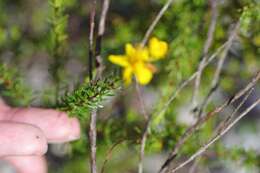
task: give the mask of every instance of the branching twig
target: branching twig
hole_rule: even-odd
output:
[[[95,81],[101,78],[103,69],[102,65],[101,56],[101,48],[102,46],[101,41],[105,31],[105,23],[108,10],[110,2],[110,0],[104,0],[103,3],[101,15],[99,23],[98,31],[98,35],[96,41],[95,53],[94,50],[93,42],[94,34],[94,28],[95,22],[94,24],[95,13],[95,9],[96,7],[93,7],[93,11],[91,14],[91,18],[92,24],[90,27],[90,45],[92,52],[91,57],[91,59],[94,54],[95,58],[97,72],[95,77]],[[97,114],[97,110],[92,110],[91,112],[90,129],[89,134],[91,149],[91,173],[97,173],[96,162],[96,141],[97,135],[96,128]],[[89,79],[92,79],[92,58],[91,61],[91,78]],[[93,3],[96,6],[96,0],[94,0]]]
[[[91,173],[97,173],[96,158],[96,140],[97,136],[96,127],[97,111],[96,110],[92,110],[90,114],[91,114],[90,121],[89,135],[90,149],[90,167]],[[92,8],[90,14],[90,23],[89,42],[89,74],[90,82],[92,82],[93,76],[93,56],[95,55],[94,50],[94,45],[93,41],[94,39],[95,23],[96,5],[96,0],[93,0],[92,4]]]
[[[174,173],[178,170],[182,168],[192,161],[197,157],[201,155],[203,153],[213,144],[229,131],[234,125],[248,113],[259,104],[260,104],[260,98],[256,101],[242,113],[232,122],[222,131],[217,135],[214,137],[207,143],[202,147],[188,159],[171,170],[170,173]]]
[[[96,79],[97,79],[101,78],[104,67],[102,63],[101,53],[102,43],[102,38],[104,34],[105,30],[105,26],[106,20],[107,15],[110,3],[110,0],[103,0],[102,10],[100,20],[99,22],[98,33],[96,40],[96,46],[95,59],[97,70]]]
[[[216,134],[221,132],[231,121],[237,113],[241,107],[246,101],[252,92],[253,92],[254,88],[253,88],[249,91],[248,92],[240,103],[232,113],[230,116],[229,116],[217,126],[213,134]]]
[[[161,172],[166,169],[175,157],[176,157],[179,150],[182,146],[193,133],[203,124],[209,119],[213,117],[216,114],[222,111],[223,109],[231,104],[246,93],[247,92],[256,85],[257,82],[260,78],[260,71],[259,71],[247,86],[241,90],[236,94],[220,106],[216,107],[213,111],[210,112],[206,115],[198,119],[196,123],[187,129],[184,133],[180,138],[177,143],[174,149],[169,156],[161,168],[160,172]]]
[[[193,96],[192,101],[194,108],[198,107],[197,106],[197,100],[200,84],[201,79],[201,75],[203,71],[205,62],[206,64],[207,55],[210,47],[211,47],[216,26],[218,15],[218,7],[217,9],[218,4],[218,0],[210,0],[211,12],[212,10],[211,20],[207,35],[207,39],[204,45],[203,51],[202,58],[199,64],[198,69],[198,74],[196,77],[195,83]]]
[[[173,0],[168,0],[157,15],[151,24],[146,32],[144,37],[141,43],[142,48],[147,42],[155,27],[158,23],[161,18],[167,10],[169,7],[173,2]]]
[[[211,85],[211,87],[207,96],[203,100],[198,112],[199,118],[202,115],[205,108],[208,104],[212,95],[214,94],[217,89],[217,87],[219,83],[220,79],[220,75],[224,64],[224,62],[227,57],[228,52],[236,35],[237,32],[240,25],[240,22],[238,22],[230,35],[229,39],[227,43],[227,45],[221,55],[218,62],[216,71],[215,72]]]
[[[203,56],[206,56],[207,55],[210,48],[212,44],[213,39],[214,35],[213,37],[216,27],[216,26],[218,15],[218,0],[210,0],[210,4],[212,12],[212,13],[209,29],[207,35],[207,39],[204,46],[203,51]]]
[[[92,80],[93,76],[93,64],[94,48],[94,42],[93,44],[94,37],[95,23],[96,7],[96,0],[93,0],[92,7],[90,14],[90,23],[89,40],[89,51],[88,66],[89,70],[88,68],[89,76],[90,80]]]
[[[180,85],[177,88],[170,97],[168,101],[166,102],[161,110],[157,115],[160,116],[167,110],[169,106],[176,98],[183,88],[187,86],[198,74],[198,71],[197,71],[194,73],[186,80]],[[211,63],[217,56],[225,47],[226,46],[228,41],[226,42],[216,50],[216,52],[211,55],[208,59],[206,63],[204,64],[203,68],[204,68],[210,64],[208,63]]]
[[[230,116],[229,116],[216,127],[213,133],[213,135],[216,134],[214,135],[221,133],[222,130],[227,127],[227,126],[231,121],[234,117],[241,107],[246,101],[254,89],[253,87],[245,96],[241,102],[231,114]],[[189,173],[194,173],[195,169],[194,167],[196,167],[197,163],[196,165],[197,161],[201,158],[200,156],[202,155],[198,156],[194,162],[194,163],[190,169]]]

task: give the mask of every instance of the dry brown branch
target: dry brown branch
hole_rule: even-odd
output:
[[[210,24],[209,27],[207,35],[207,39],[205,42],[204,46],[201,60],[198,66],[198,75],[196,76],[194,90],[192,101],[194,109],[195,108],[198,106],[197,99],[199,91],[200,86],[201,76],[202,73],[204,68],[203,69],[205,62],[206,64],[206,60],[208,53],[208,52],[212,44],[213,38],[214,33],[215,31],[218,15],[218,0],[210,0],[211,11],[212,11]]]
[[[142,48],[147,42],[153,31],[155,27],[158,23],[161,18],[167,10],[169,7],[173,2],[173,0],[168,0],[159,12],[151,24],[146,32],[144,37],[141,43]]]
[[[260,98],[256,101],[242,113],[232,122],[224,129],[217,135],[211,139],[210,139],[208,143],[207,143],[202,147],[199,150],[186,160],[180,164],[176,167],[171,170],[170,173],[174,173],[185,166],[192,161],[197,157],[204,153],[208,148],[218,140],[224,135],[241,119],[254,108],[259,104],[260,104]]]
[[[191,135],[203,124],[211,118],[216,114],[222,111],[223,109],[231,104],[255,86],[257,82],[260,78],[260,70],[246,87],[242,89],[236,94],[224,103],[221,105],[217,107],[212,111],[211,111],[204,116],[198,119],[196,123],[187,129],[184,133],[180,138],[175,146],[174,150],[172,151],[167,159],[161,168],[160,172],[163,172],[169,165],[172,161],[176,157],[179,150]]]

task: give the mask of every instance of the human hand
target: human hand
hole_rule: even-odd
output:
[[[78,139],[80,136],[80,128],[78,120],[75,118],[70,118],[64,113],[49,109],[29,108],[12,108],[4,104],[0,99],[0,159],[4,160],[12,164],[16,169],[20,173],[47,173],[47,166],[46,161],[43,156],[47,152],[48,143],[59,143],[71,141]]]

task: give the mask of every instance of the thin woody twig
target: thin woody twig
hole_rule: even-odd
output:
[[[95,79],[97,79],[101,78],[102,74],[101,61],[101,41],[105,31],[105,26],[106,16],[108,11],[110,0],[104,0],[100,19],[99,24],[98,32],[98,36],[96,42],[96,49],[94,50],[93,42],[94,36],[95,22],[96,0],[93,0],[93,5],[90,17],[90,23],[91,21],[90,27],[90,31],[89,42],[90,46],[89,57],[89,72],[91,83],[93,77],[92,73],[93,69],[92,68],[93,60],[93,56],[95,56],[95,60],[96,64],[97,72]],[[96,158],[96,145],[97,135],[96,128],[97,114],[97,110],[92,110],[91,112],[90,125],[89,136],[90,142],[91,156],[90,160],[91,164],[91,173],[97,173]]]
[[[141,94],[141,89],[138,83],[136,81],[135,83],[136,91],[137,95],[140,105],[142,112],[143,115],[146,120],[148,120],[149,116],[147,113],[145,106],[145,104]]]
[[[167,10],[169,7],[173,2],[173,0],[168,0],[165,4],[161,9],[151,24],[146,32],[144,37],[141,43],[142,48],[147,42],[155,27],[158,23],[161,18]]]
[[[88,63],[88,71],[90,80],[92,80],[93,76],[93,64],[94,48],[94,42],[93,44],[94,37],[95,23],[96,7],[96,0],[93,0],[92,4],[92,8],[90,14],[90,23],[89,40],[89,46]]]
[[[96,158],[96,134],[97,136],[96,127],[97,112],[96,110],[92,110],[90,114],[91,114],[90,117],[89,133],[90,149],[90,169],[91,173],[97,173]],[[93,0],[92,3],[92,8],[90,14],[90,24],[89,43],[89,77],[91,82],[92,82],[93,76],[93,56],[95,55],[94,44],[94,40],[95,24],[96,6],[96,0]]]
[[[215,72],[211,85],[211,87],[207,96],[203,100],[198,112],[199,118],[202,115],[205,108],[208,104],[208,101],[209,103],[211,97],[215,92],[218,87],[218,86],[220,79],[220,75],[225,61],[227,57],[228,52],[232,45],[232,43],[236,35],[238,29],[240,25],[240,22],[236,22],[238,23],[235,26],[235,27],[230,35],[230,39],[228,40],[227,45],[221,55],[218,62],[216,71]]]
[[[213,134],[217,134],[221,133],[222,130],[227,127],[227,126],[231,121],[234,117],[241,107],[246,101],[254,89],[253,87],[245,96],[238,106],[236,108],[231,114],[230,116],[229,116],[218,125],[214,131]],[[198,161],[201,157],[200,156],[202,155],[198,156],[194,162],[194,163],[190,169],[189,173],[193,173],[195,172],[195,168],[193,167],[196,167]]]
[[[179,150],[182,146],[187,140],[199,127],[216,114],[222,111],[223,109],[231,104],[246,93],[247,92],[256,85],[257,82],[260,78],[260,70],[246,87],[242,89],[236,94],[220,106],[216,107],[213,111],[211,111],[206,115],[199,118],[195,124],[188,128],[180,138],[175,146],[174,150],[172,151],[167,159],[162,166],[160,172],[163,172],[169,165],[172,161],[176,157]]]
[[[189,170],[189,173],[195,173],[196,169],[197,170],[199,162],[200,162],[201,157],[200,157],[196,159],[192,165]]]
[[[97,71],[96,79],[97,79],[101,78],[104,67],[102,61],[101,55],[102,47],[102,39],[105,32],[105,25],[108,11],[110,3],[110,0],[103,0],[102,10],[100,20],[99,22],[98,33],[96,40],[96,46],[95,59]]]
[[[104,173],[105,171],[105,166],[111,157],[112,151],[119,145],[125,141],[126,140],[119,140],[119,141],[112,145],[112,146],[108,151],[106,155],[106,157],[104,161],[102,166],[101,173]]]
[[[192,74],[189,78],[180,84],[177,88],[171,95],[169,99],[164,105],[163,107],[157,115],[159,116],[163,114],[168,108],[170,104],[174,101],[183,88],[185,87],[198,75],[198,71],[196,71],[196,72]],[[217,49],[215,53],[214,53],[209,57],[207,61],[204,65],[204,68],[210,64],[217,56],[225,47],[226,46],[228,41],[226,42]]]
[[[169,106],[176,98],[183,88],[189,84],[198,74],[198,71],[197,71],[194,73],[178,87],[177,88],[170,97],[169,99],[158,114],[157,115],[157,116],[161,116],[167,110]],[[217,49],[207,60],[205,64],[203,64],[203,68],[204,68],[210,64],[217,56],[226,46],[229,41],[228,39],[224,44]],[[167,159],[165,163],[162,166],[159,172],[161,172],[160,173],[164,171],[166,167],[169,163],[170,160],[174,159],[175,155],[176,155],[175,152],[177,151],[174,151],[173,155]]]
[[[216,134],[221,132],[230,122],[232,120],[236,114],[246,101],[252,92],[253,92],[254,88],[253,88],[249,91],[248,92],[240,103],[232,113],[230,116],[229,116],[217,126],[214,132]]]
[[[175,99],[178,95],[181,90],[186,86],[194,79],[195,79],[199,72],[198,71],[198,70],[194,73],[178,87],[177,88],[171,95],[169,99],[158,114],[157,115],[159,116],[163,114],[167,109],[169,106]],[[229,42],[230,38],[222,45],[208,58],[206,58],[206,62],[204,63],[202,67],[203,69],[211,63],[217,56],[227,45]]]
[[[200,89],[201,77],[202,74],[204,69],[203,67],[206,62],[208,55],[209,50],[213,42],[214,34],[215,33],[218,16],[218,0],[209,0],[211,12],[211,18],[207,35],[207,39],[204,44],[202,55],[202,57],[199,63],[198,68],[198,73],[195,80],[194,90],[191,103],[192,103],[192,108],[191,112],[195,115],[194,116],[199,118],[201,115],[198,108],[198,97]],[[195,171],[197,166],[198,160],[196,160],[192,168],[190,168],[190,173],[194,172]]]
[[[202,73],[204,68],[203,69],[205,62],[206,64],[207,55],[210,47],[211,47],[213,40],[213,36],[215,31],[218,15],[218,0],[210,0],[210,4],[212,13],[211,18],[210,24],[207,35],[207,39],[205,42],[203,50],[202,58],[199,64],[198,69],[198,74],[196,77],[195,82],[194,91],[192,99],[192,102],[195,109],[197,106],[197,99],[200,86],[201,76]]]
[[[98,34],[99,36],[103,36],[105,31],[105,27],[106,19],[110,3],[110,0],[104,0],[103,3],[101,15],[99,23]]]
[[[221,71],[223,67],[224,62],[227,56],[226,56],[228,52],[237,33],[237,31],[240,25],[240,22],[238,22],[232,32],[228,43],[225,49],[222,54],[222,56],[221,56],[217,66],[216,72],[215,72],[213,80],[211,86],[212,88],[216,88],[214,87],[216,86],[218,82],[220,77]]]
[[[142,135],[141,141],[140,152],[140,159],[138,167],[138,173],[143,173],[143,161],[145,154],[145,150],[146,142],[149,132],[149,128],[151,120],[151,115],[148,120],[147,119],[143,134]]]
[[[212,12],[212,15],[210,24],[207,36],[207,39],[204,46],[203,51],[203,55],[205,56],[207,55],[210,48],[212,44],[213,39],[214,35],[213,37],[216,27],[216,26],[218,15],[218,0],[210,0],[210,4]]]
[[[139,101],[142,111],[143,114],[145,118],[146,122],[145,121],[145,126],[144,130],[142,134],[141,141],[140,151],[138,168],[138,173],[143,173],[143,161],[145,153],[145,150],[146,142],[149,132],[149,128],[151,120],[151,116],[149,116],[146,110],[144,101],[141,95],[140,87],[138,83],[136,81],[136,89]]]
[[[260,104],[260,98],[256,101],[241,114],[232,122],[222,131],[219,134],[214,137],[207,143],[202,147],[188,159],[171,170],[170,173],[174,173],[185,166],[192,161],[197,157],[204,153],[208,148],[218,140],[224,135],[240,120],[248,113],[259,104]]]
[[[90,147],[90,155],[91,155],[90,159],[91,165],[90,164],[91,169],[91,173],[97,173],[96,160],[96,140],[97,136],[96,127],[97,111],[96,110],[92,110],[91,112],[90,127],[89,131]]]

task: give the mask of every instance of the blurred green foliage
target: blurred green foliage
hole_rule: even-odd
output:
[[[30,89],[26,86],[21,77],[16,70],[17,69],[8,69],[6,65],[2,64],[0,64],[0,93],[2,97],[6,98],[8,102],[15,106],[28,106],[30,103],[32,98],[32,94]]]
[[[107,172],[129,172],[136,170],[136,166],[141,134],[144,127],[144,119],[137,107],[133,103],[136,97],[133,85],[118,92],[117,88],[122,85],[116,79],[121,78],[119,69],[108,62],[106,58],[108,54],[122,53],[125,43],[129,42],[134,43],[140,42],[146,30],[166,0],[111,0],[111,5],[108,16],[107,27],[103,43],[102,56],[106,64],[105,74],[114,74],[94,83],[90,83],[86,75],[87,67],[87,55],[88,49],[87,45],[89,26],[90,1],[62,0],[36,1],[28,0],[24,1],[20,0],[0,0],[0,94],[11,104],[17,106],[29,105],[37,95],[39,101],[35,106],[48,107],[54,107],[65,111],[81,119],[83,136],[81,140],[73,143],[71,155],[67,155],[65,160],[60,159],[61,167],[51,166],[51,171],[63,173],[72,172],[87,172],[88,146],[86,132],[88,128],[88,109],[105,107],[99,110],[98,129],[98,163],[100,167],[111,145],[123,139],[125,141],[116,148],[107,165]],[[171,47],[166,59],[156,64],[158,71],[151,85],[147,86],[146,89],[152,89],[157,95],[152,106],[151,114],[155,116],[169,98],[171,94],[183,80],[188,78],[196,69],[201,56],[211,18],[211,11],[208,0],[176,0],[166,13],[156,28],[153,34],[163,40],[167,41]],[[239,38],[239,44],[234,46],[228,55],[228,59],[224,68],[220,86],[223,91],[230,93],[236,90],[235,85],[255,73],[260,68],[260,3],[256,0],[226,0],[218,4],[219,14],[213,44],[208,52],[212,53],[225,42],[230,32],[230,26],[240,20],[241,24]],[[192,93],[193,86],[191,85],[177,97],[177,99],[160,118],[160,120],[152,123],[146,149],[147,154],[161,153],[172,149],[188,125],[178,122],[179,110],[189,104]],[[32,88],[22,80],[26,77],[27,69],[20,68],[25,61],[33,61],[39,53],[46,54],[49,67],[48,73],[52,83],[41,92],[45,93],[41,96],[34,93]],[[220,158],[237,161],[243,155],[246,166],[252,164],[259,167],[259,155],[253,151],[247,151],[242,148],[226,149],[219,141],[211,150],[216,151]],[[193,136],[181,151],[186,157],[197,150],[200,145],[210,137],[218,119],[216,118],[209,122],[198,132]],[[205,95],[208,90],[214,71],[215,63],[206,68],[202,80],[201,95]],[[67,66],[71,64],[71,60],[75,60],[84,67],[77,75],[76,79],[70,76]],[[54,95],[59,102],[53,102]],[[211,160],[203,157],[207,162]]]

